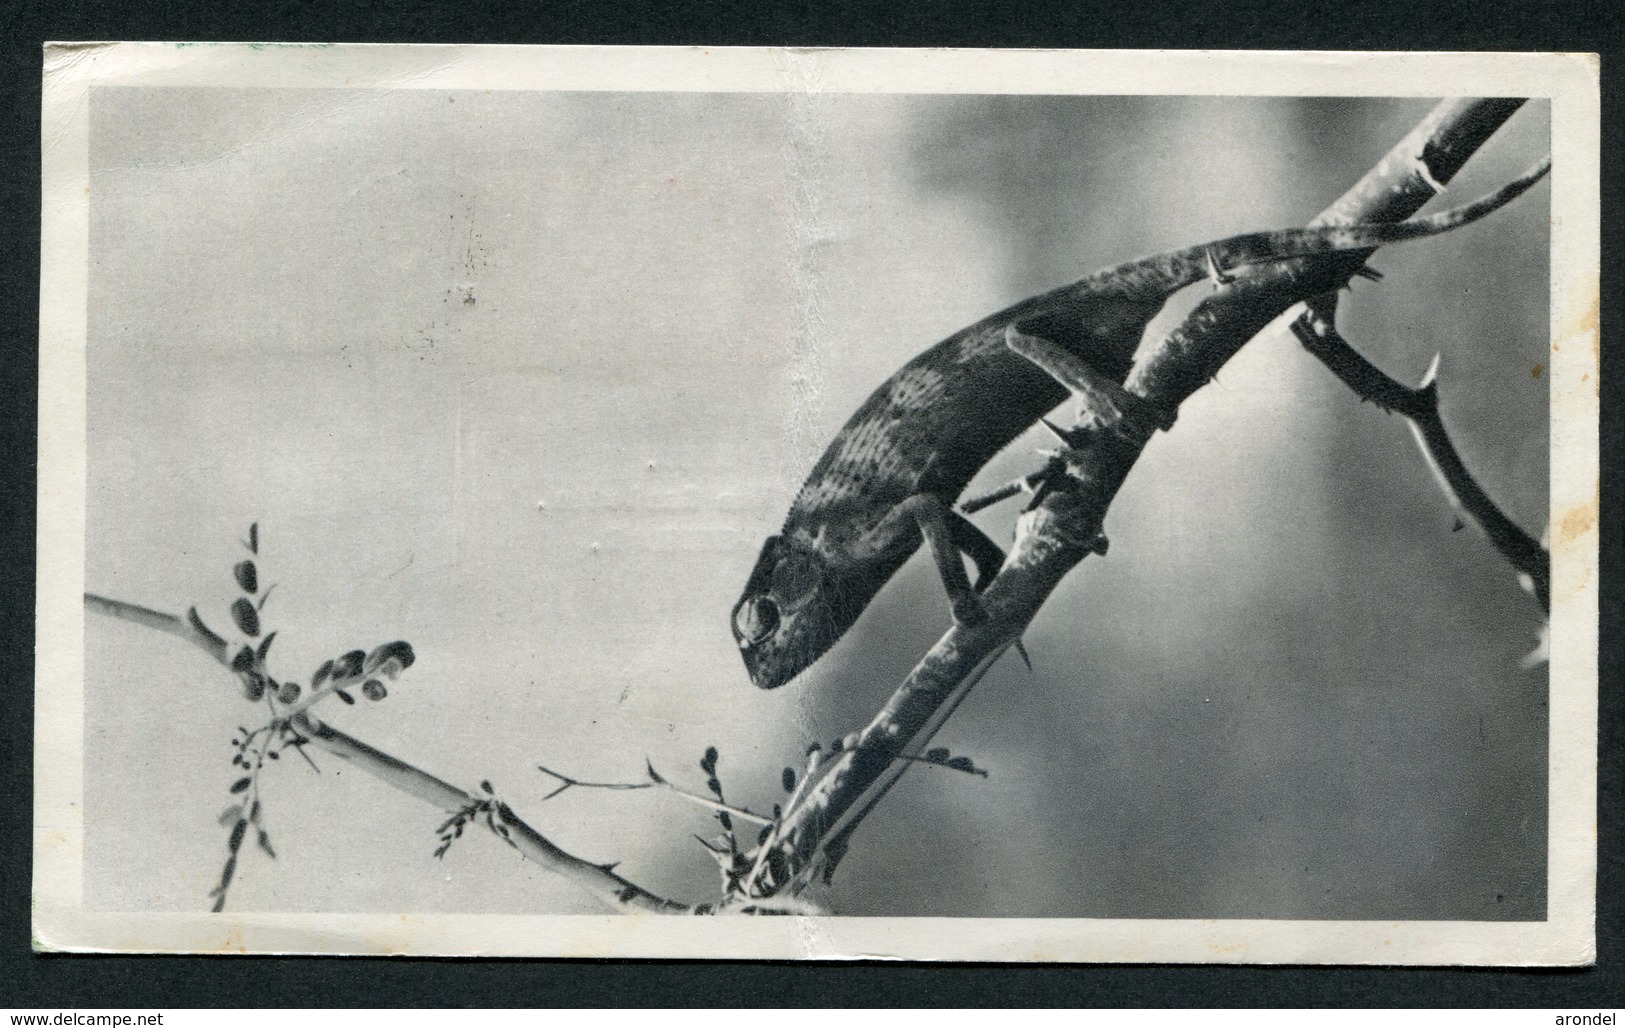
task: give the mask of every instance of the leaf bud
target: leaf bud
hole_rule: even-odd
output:
[[[256,638],[260,633],[260,626],[258,614],[250,600],[240,596],[232,605],[231,610],[232,617],[238,629],[245,635]]]

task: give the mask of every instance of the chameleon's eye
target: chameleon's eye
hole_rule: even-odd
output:
[[[777,605],[770,598],[763,596],[753,596],[741,602],[734,614],[734,628],[736,637],[744,648],[760,643],[772,635],[780,623],[780,617]]]
[[[812,559],[802,553],[791,551],[783,556],[775,565],[771,576],[772,592],[778,600],[787,604],[793,604],[813,591],[819,583],[818,570]]]

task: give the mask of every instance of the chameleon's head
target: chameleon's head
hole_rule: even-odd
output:
[[[823,562],[817,553],[787,536],[773,536],[767,540],[741,597],[732,610],[731,627],[751,679],[759,688],[774,689],[789,682],[831,647],[849,625],[840,621]]]

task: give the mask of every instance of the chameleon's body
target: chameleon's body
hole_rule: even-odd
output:
[[[1116,384],[1125,381],[1145,328],[1174,291],[1230,267],[1319,254],[1367,251],[1383,243],[1435,234],[1483,215],[1518,194],[1539,175],[1473,205],[1401,224],[1346,226],[1250,234],[1124,264],[1016,304],[956,333],[910,360],[861,405],[825,451],[795,499],[779,535],[768,539],[733,615],[732,629],[753,682],[764,689],[782,686],[811,664],[848,630],[876,594],[926,538],[930,543],[958,620],[974,619],[979,611],[958,553],[969,554],[979,571],[978,591],[1004,561],[1001,549],[950,507],[990,459],[1068,397],[1068,390],[1006,344],[1007,331],[1035,334],[1074,352]],[[1304,299],[1340,286],[1364,263],[1359,260],[1311,262],[1300,281]]]

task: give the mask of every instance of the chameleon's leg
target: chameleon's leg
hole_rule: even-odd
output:
[[[946,516],[950,534],[954,548],[970,557],[977,569],[978,576],[973,588],[976,593],[983,592],[1002,567],[1006,557],[1005,552],[975,524],[951,509]]]
[[[970,557],[978,569],[978,578],[973,588],[978,594],[985,590],[1002,567],[1006,557],[1004,551],[976,525],[963,516],[950,512],[949,527],[956,548]],[[1014,643],[1014,648],[1030,672],[1033,666],[1030,658],[1019,637]]]
[[[986,617],[972,588],[961,559],[951,519],[959,517],[942,497],[933,493],[920,493],[904,501],[898,508],[899,512],[914,518],[932,554],[951,604],[954,620],[958,623],[968,625],[981,623]]]
[[[1158,429],[1167,430],[1173,426],[1175,412],[1158,409],[1144,399],[1129,392],[1119,383],[1085,362],[1055,359],[1073,357],[1065,349],[1049,339],[1024,332],[1019,322],[1006,326],[1005,341],[1009,348],[1047,373],[1074,394],[1082,408],[1103,424],[1111,425],[1124,433],[1146,438]],[[1081,376],[1073,373],[1072,368],[1079,368],[1085,373]]]

